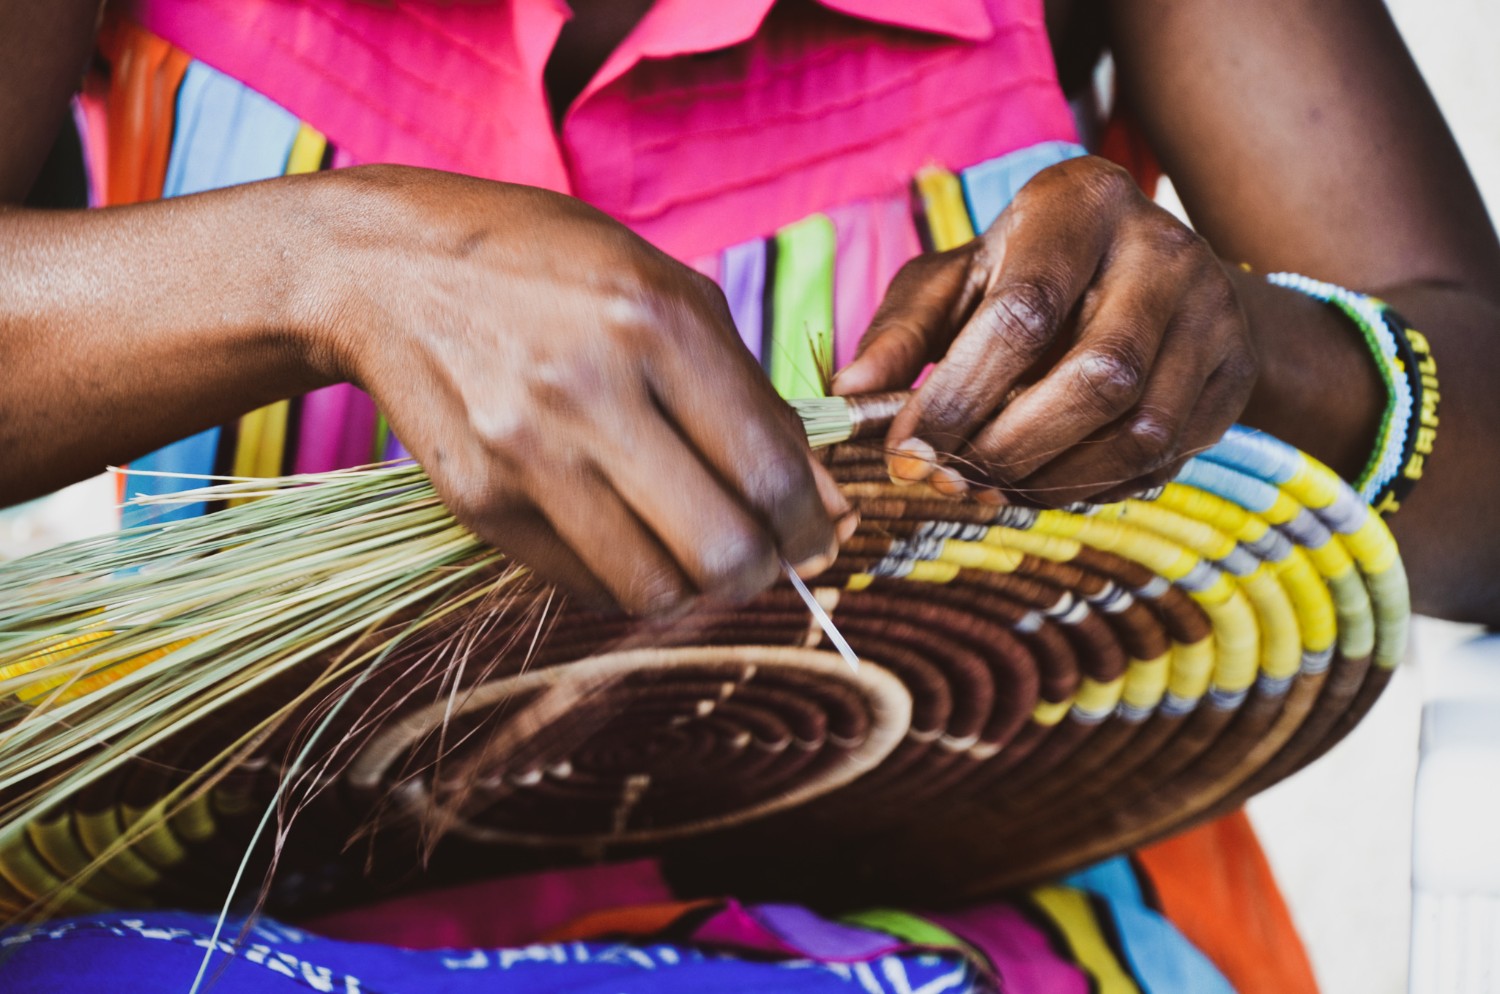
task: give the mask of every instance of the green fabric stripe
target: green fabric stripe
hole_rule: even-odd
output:
[[[835,227],[827,215],[815,214],[783,228],[775,235],[774,274],[770,335],[763,346],[772,383],[784,398],[819,396],[823,393],[817,355],[832,355],[833,315],[833,278],[835,255]]]
[[[371,462],[377,463],[384,460],[384,453],[388,443],[390,435],[389,424],[384,414],[378,412],[375,433],[371,458]]]
[[[844,916],[839,920],[846,924],[888,934],[898,939],[913,945],[936,948],[950,948],[972,955],[972,950],[961,938],[937,924],[904,911],[882,908],[876,908]]]

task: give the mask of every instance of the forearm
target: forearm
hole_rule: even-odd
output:
[[[0,368],[6,372],[0,398],[0,504],[28,499],[275,400],[320,386],[330,379],[316,370],[300,320],[304,264],[318,255],[307,206],[310,183],[293,178],[141,206],[85,212],[0,211]]]
[[[1366,288],[1392,305],[1430,340],[1441,384],[1440,428],[1420,482],[1390,521],[1412,579],[1414,606],[1422,613],[1500,626],[1500,541],[1496,541],[1494,492],[1500,491],[1500,445],[1495,445],[1494,426],[1500,425],[1500,391],[1494,390],[1493,371],[1499,366],[1500,307],[1471,290],[1420,284],[1382,288]],[[1366,346],[1349,320],[1333,308],[1296,293],[1266,284],[1259,276],[1240,277],[1241,297],[1261,348],[1261,375],[1243,420],[1302,448],[1353,479],[1369,456],[1387,398]]]

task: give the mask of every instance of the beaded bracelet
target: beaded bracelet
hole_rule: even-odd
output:
[[[1362,498],[1373,504],[1384,499],[1392,482],[1402,475],[1414,452],[1409,444],[1415,442],[1411,430],[1416,401],[1407,363],[1402,362],[1401,341],[1414,348],[1405,334],[1405,324],[1395,327],[1387,317],[1388,308],[1379,299],[1294,273],[1272,273],[1265,278],[1272,284],[1297,291],[1338,308],[1357,327],[1370,350],[1389,398],[1370,458],[1354,482],[1355,488]]]
[[[1382,315],[1395,337],[1403,370],[1413,396],[1412,412],[1415,423],[1408,433],[1401,457],[1399,471],[1383,485],[1371,502],[1378,514],[1387,515],[1398,510],[1424,472],[1426,459],[1432,451],[1439,422],[1438,411],[1440,392],[1435,360],[1428,339],[1393,309],[1382,304]]]

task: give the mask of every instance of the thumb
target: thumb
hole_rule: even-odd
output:
[[[942,253],[920,256],[905,264],[894,278],[859,345],[854,360],[836,374],[832,382],[832,394],[840,396],[909,388],[927,364],[941,357],[974,306],[980,294],[967,292],[970,252],[961,248]]]

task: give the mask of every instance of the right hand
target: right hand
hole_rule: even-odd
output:
[[[712,282],[672,259],[603,214],[574,199],[545,191],[418,169],[368,167],[324,175],[339,195],[320,221],[332,232],[303,307],[313,315],[313,364],[370,392],[459,521],[483,539],[572,591],[640,613],[669,612],[699,594],[740,601],[773,583],[783,557],[809,574],[824,568],[837,552],[836,528],[852,530],[853,517],[826,471],[812,459],[797,417],[778,396],[736,333],[723,296]]]

